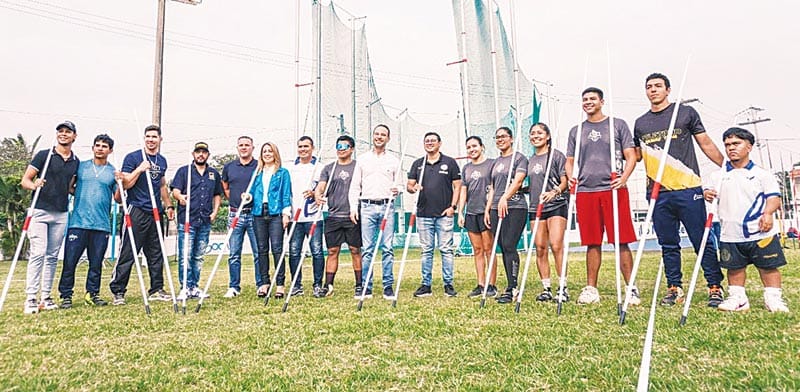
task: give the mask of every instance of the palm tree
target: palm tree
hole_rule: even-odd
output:
[[[12,175],[21,176],[33,155],[41,138],[41,135],[34,140],[33,144],[29,146],[23,136],[18,133],[15,137],[11,138],[7,137],[0,141],[0,176],[5,176]]]

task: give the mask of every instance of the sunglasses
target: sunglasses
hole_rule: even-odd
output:
[[[341,151],[351,148],[351,146],[347,143],[337,143],[336,146],[336,150]]]

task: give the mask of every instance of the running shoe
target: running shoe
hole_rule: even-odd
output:
[[[39,309],[39,305],[38,301],[34,298],[33,298],[26,300],[24,306],[24,314],[34,314],[38,313]]]
[[[117,293],[113,295],[113,298],[112,305],[117,306],[126,304],[125,298],[125,294],[123,293]]]
[[[469,298],[481,297],[483,295],[484,287],[480,285],[477,285],[468,295]]]
[[[63,309],[68,309],[72,308],[73,303],[71,297],[61,298],[61,303],[60,308]]]
[[[708,290],[708,307],[718,307],[724,300],[724,293],[722,289],[719,285],[712,285]]]
[[[239,295],[240,292],[234,288],[228,288],[227,292],[225,293],[223,297],[226,298],[233,298]]]
[[[736,312],[749,310],[750,306],[748,298],[745,296],[742,297],[738,296],[730,296],[718,305],[717,309],[721,311]]]
[[[631,290],[630,295],[629,301],[629,305],[635,306],[639,306],[641,303],[641,299],[640,294],[637,287],[634,286]]]
[[[148,298],[151,301],[158,301],[169,302],[173,299],[172,298],[167,292],[162,289],[151,294]]]
[[[457,296],[457,293],[452,284],[447,284],[445,285],[444,286],[444,292],[445,296],[449,297],[453,297]]]
[[[676,304],[684,303],[684,293],[681,287],[675,286],[669,286],[667,293],[662,299],[660,303],[663,306],[672,306]]]
[[[395,300],[396,296],[392,287],[393,286],[386,286],[383,291],[383,298],[387,300]]]
[[[585,286],[581,291],[577,300],[577,304],[588,304],[599,303],[601,299],[597,288],[590,286]]]
[[[764,296],[765,306],[769,312],[781,312],[788,313],[789,311],[788,307],[781,295],[767,295],[766,292]]]
[[[553,296],[551,287],[547,287],[543,289],[543,291],[536,297],[536,301],[543,302],[551,301],[555,298]]]
[[[58,308],[58,306],[55,302],[51,297],[48,297],[41,300],[40,307],[44,310],[53,310]]]
[[[108,305],[108,302],[104,300],[100,297],[98,293],[91,293],[87,292],[84,297],[84,301],[87,305],[98,306],[104,306]]]
[[[432,293],[431,286],[423,285],[421,285],[413,294],[414,297],[428,297],[432,295]]]

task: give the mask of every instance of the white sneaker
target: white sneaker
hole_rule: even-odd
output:
[[[58,305],[55,302],[51,297],[47,297],[47,298],[42,299],[39,305],[39,308],[45,310],[51,310],[58,309]]]
[[[176,296],[176,300],[181,301],[188,298],[188,293],[186,289],[181,289],[177,297]]]
[[[590,286],[585,286],[582,290],[577,300],[577,304],[585,304],[600,303],[600,296],[597,288]]]
[[[207,298],[211,295],[206,294],[201,290],[197,287],[191,289],[191,294],[190,294],[192,298]]]
[[[768,311],[773,312],[781,312],[788,313],[789,311],[788,307],[786,303],[782,297],[778,295],[769,295],[765,294],[764,297],[765,305]]]
[[[39,305],[38,301],[34,298],[33,299],[29,299],[25,301],[24,308],[24,314],[34,314],[38,313],[39,309]]]
[[[730,296],[718,305],[718,310],[723,311],[735,312],[742,311],[746,311],[750,309],[749,299],[745,296]]]
[[[224,298],[233,298],[239,295],[239,291],[234,288],[229,288],[224,296]]]
[[[637,287],[634,286],[630,291],[629,297],[628,301],[629,305],[635,306],[639,306],[641,304],[641,300],[639,292]]]

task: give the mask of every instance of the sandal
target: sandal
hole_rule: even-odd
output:
[[[284,298],[285,294],[285,290],[284,286],[277,286],[274,298],[279,299]]]

